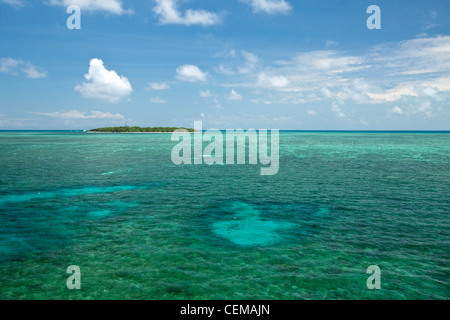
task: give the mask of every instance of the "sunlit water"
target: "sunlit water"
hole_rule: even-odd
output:
[[[276,176],[260,176],[260,165],[174,165],[170,157],[173,146],[169,134],[94,134],[51,132],[1,132],[0,138],[0,299],[448,299],[450,295],[449,267],[450,133],[280,133],[280,170]],[[80,266],[82,275],[82,289],[70,291],[66,286],[66,268],[71,265]],[[368,290],[366,270],[371,264],[381,267],[381,290]]]

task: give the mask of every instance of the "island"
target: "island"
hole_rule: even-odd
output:
[[[178,127],[141,127],[135,126],[131,127],[125,126],[119,127],[108,127],[92,129],[85,132],[92,133],[173,133],[175,130],[182,129],[186,130],[190,132],[195,132],[195,130],[193,129]]]

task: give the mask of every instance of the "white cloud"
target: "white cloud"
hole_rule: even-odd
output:
[[[331,110],[335,113],[336,113],[337,116],[341,118],[346,118],[346,116],[342,111],[340,106],[334,101],[333,100]]]
[[[90,62],[89,73],[85,75],[87,81],[81,85],[76,86],[74,90],[81,92],[82,95],[87,98],[95,98],[112,102],[116,102],[130,95],[133,89],[130,83],[126,77],[120,76],[113,70],[107,70],[104,66],[103,61],[99,59],[92,59]]]
[[[421,85],[424,86],[432,87],[442,92],[450,92],[450,75],[444,75],[436,77],[434,79],[432,78],[429,80],[422,81]]]
[[[213,106],[212,104],[211,108],[216,109],[221,109],[223,108],[218,99],[217,98],[213,98]]]
[[[321,89],[321,93],[327,98],[329,98],[327,99],[333,98],[334,95],[331,92],[327,87],[325,87]]]
[[[257,56],[254,54],[249,52],[243,51],[242,54],[245,60],[245,61],[244,65],[238,68],[238,72],[242,74],[248,74],[254,71],[257,65],[259,60]]]
[[[421,85],[416,85],[414,89],[416,89],[414,90],[420,94],[418,95],[422,95],[430,97],[435,98],[438,100],[439,100],[438,94],[438,90],[432,87],[429,87]]]
[[[204,90],[206,91],[200,90],[199,94],[201,98],[204,98],[207,102],[211,104],[210,107],[214,109],[222,109],[222,106],[216,95],[215,95],[209,90]]]
[[[401,114],[401,115],[404,114],[402,109],[398,106],[394,106],[391,111],[394,113]]]
[[[397,84],[395,87],[375,92],[368,92],[367,94],[372,100],[368,103],[377,103],[394,102],[409,97],[413,97],[422,98],[420,97],[431,98],[437,101],[441,101],[445,100],[445,97],[450,95],[450,77],[439,77],[430,81],[411,81]]]
[[[224,98],[229,98],[231,91],[240,92],[246,87],[246,100],[256,104],[277,106],[281,105],[308,104],[303,114],[311,121],[320,115],[321,120],[331,121],[334,117],[338,121],[357,126],[382,126],[387,117],[394,121],[402,121],[402,118],[421,123],[434,119],[443,123],[448,122],[450,94],[450,36],[438,36],[431,38],[423,38],[389,43],[382,46],[370,47],[364,52],[350,54],[342,50],[330,50],[308,51],[281,60],[275,58],[271,63],[258,58],[257,53],[235,50],[233,55],[222,54],[216,57],[222,60],[217,63],[217,70],[226,82],[222,84],[228,91]],[[370,106],[378,103],[379,107]],[[230,52],[228,48],[222,52]]]
[[[200,97],[205,98],[211,97],[212,96],[212,92],[211,94],[210,90],[202,91],[201,89],[199,93],[200,95]]]
[[[424,101],[417,106],[419,107],[415,107],[415,113],[423,113],[427,116],[430,117],[432,114],[433,109],[432,109],[430,101]]]
[[[177,78],[182,81],[191,82],[202,82],[206,81],[207,77],[207,73],[204,72],[200,70],[200,68],[194,65],[183,65],[176,69]]]
[[[402,41],[398,43],[380,46],[374,48],[373,61],[389,70],[391,74],[400,75],[423,75],[431,73],[438,73],[450,70],[450,36],[439,36],[431,38],[422,38]]]
[[[30,113],[47,116],[53,117],[66,120],[85,119],[101,119],[120,120],[124,120],[125,118],[122,114],[114,114],[107,112],[95,111],[91,111],[91,114],[86,114],[85,112],[81,112],[77,110],[66,111],[60,112],[44,113],[34,112],[30,112]]]
[[[332,109],[339,117],[348,119],[353,112],[349,113],[343,112],[345,105],[395,103],[407,114],[433,116],[438,112],[445,116],[450,96],[450,36],[439,36],[434,38],[424,38],[408,40],[370,48],[367,52],[359,55],[349,55],[341,51],[331,50],[311,51],[302,53],[287,60],[276,60],[270,65],[255,63],[252,70],[246,73],[228,75],[237,80],[225,85],[234,89],[241,87],[254,87],[256,97],[249,99],[256,104],[285,104],[334,102]],[[427,101],[431,103],[429,107]]]
[[[295,60],[297,67],[301,69],[306,69],[311,71],[320,72],[334,73],[335,74],[360,70],[368,67],[362,63],[364,63],[364,58],[356,56],[351,56],[341,55],[337,52],[332,50],[321,50],[317,51],[313,51],[301,54],[296,57]]]
[[[238,66],[231,66],[230,64],[226,64],[222,63],[217,67],[215,69],[217,72],[227,76],[231,76],[237,73],[246,75],[251,74],[256,70],[258,66],[259,58],[253,53],[245,51],[242,51],[240,55],[235,50],[231,50],[232,54],[218,54],[218,56],[226,58],[230,61],[230,59],[243,58],[243,62]]]
[[[30,62],[26,62],[21,60],[17,60],[12,58],[4,58],[0,60],[0,72],[4,73],[8,73],[13,75],[17,75],[22,74],[29,78],[35,79],[47,77],[47,72],[43,70],[39,67],[33,66]]]
[[[178,0],[155,0],[156,5],[153,9],[154,13],[159,16],[159,24],[172,24],[195,25],[201,25],[206,26],[213,25],[221,23],[221,18],[216,14],[208,11],[202,10],[195,10],[189,9],[183,14],[179,11],[178,6]]]
[[[10,58],[4,58],[0,60],[0,72],[5,73],[9,73],[15,75],[17,75],[19,70],[16,68],[23,63],[22,61]]]
[[[147,90],[156,90],[154,91],[166,90],[170,89],[170,87],[167,83],[163,82],[161,83],[149,83],[146,89]]]
[[[133,12],[130,9],[126,10],[123,7],[123,2],[120,0],[50,0],[50,5],[55,5],[62,6],[66,8],[71,5],[77,5],[84,11],[89,11],[94,12],[98,11],[101,12],[105,12],[120,15]]]
[[[289,81],[286,77],[279,75],[270,76],[263,72],[258,75],[257,84],[259,86],[265,88],[283,88],[289,85]]]
[[[414,101],[414,103],[410,104],[406,104],[400,108],[401,107],[397,106],[397,105],[387,111],[388,117],[392,114],[396,114],[410,117],[413,116],[417,116],[424,117],[422,116],[431,117],[435,115],[434,109],[430,101],[425,101],[417,102],[419,101]]]
[[[25,67],[22,70],[28,78],[36,79],[40,78],[44,78],[47,77],[47,73],[44,71],[39,71],[38,68],[29,63],[27,63]]]
[[[233,49],[229,50],[226,54],[225,52],[225,56],[230,57],[234,57],[232,58],[236,57],[237,53],[235,49]]]
[[[228,86],[236,86],[236,85],[266,89],[273,89],[279,91],[279,97],[271,96],[271,101],[287,103],[304,103],[310,101],[319,101],[318,95],[323,96],[319,91],[328,86],[332,87],[337,86],[341,87],[346,86],[352,87],[341,93],[353,98],[355,100],[361,101],[368,98],[356,90],[352,88],[360,85],[352,80],[344,77],[348,73],[366,70],[368,66],[364,64],[364,58],[355,56],[349,56],[343,55],[335,51],[324,50],[322,51],[313,51],[300,54],[287,61],[276,60],[274,65],[270,66],[263,66],[255,54],[250,54],[244,55],[246,62],[244,67],[238,68],[239,73],[243,74],[246,78],[240,77],[241,84],[231,84]],[[328,88],[329,95],[327,99],[331,98],[331,92]]]
[[[222,64],[215,68],[216,72],[229,76],[234,75],[234,71],[230,68]]]
[[[328,40],[325,42],[325,46],[328,47],[338,46],[340,44],[337,42],[332,40]]]
[[[234,90],[232,89],[228,97],[228,100],[237,101],[239,101],[243,99],[242,95],[241,95]]]
[[[164,104],[168,102],[158,97],[153,97],[155,98],[151,98],[151,102],[155,104]]]
[[[15,8],[19,8],[24,6],[25,5],[25,1],[23,0],[1,0],[2,3],[8,4],[14,7]]]
[[[412,85],[399,85],[394,88],[385,90],[377,92],[367,92],[368,96],[372,99],[371,103],[378,103],[393,102],[399,100],[405,96],[418,96],[414,89]]]
[[[285,14],[289,13],[292,9],[291,5],[287,2],[284,0],[241,0],[241,1],[250,5],[255,13],[259,12],[263,12],[269,14],[274,14],[281,13]]]

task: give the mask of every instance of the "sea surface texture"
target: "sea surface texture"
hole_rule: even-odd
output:
[[[93,134],[62,132],[0,132],[0,299],[450,299],[450,225],[449,220],[450,190],[450,133],[378,133],[280,132],[280,167],[277,176],[260,176],[261,165],[174,165],[171,160],[172,147],[171,134]],[[73,264],[81,268],[81,290],[68,290],[66,269]],[[381,290],[367,289],[367,268],[373,264],[381,268]]]

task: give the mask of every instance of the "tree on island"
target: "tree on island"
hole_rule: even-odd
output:
[[[175,131],[175,130],[182,129],[187,130],[190,132],[195,132],[194,129],[183,128],[177,127],[140,127],[136,126],[132,127],[124,126],[120,126],[122,127],[109,127],[93,129],[89,130],[89,132],[108,133],[171,133]]]

